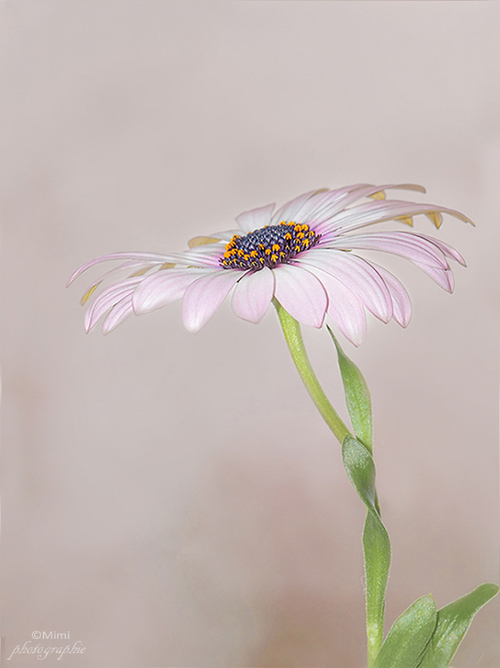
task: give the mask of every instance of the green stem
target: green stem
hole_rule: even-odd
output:
[[[367,585],[366,596],[366,618],[368,653],[368,666],[372,668],[383,641],[384,613],[384,605],[380,606],[380,600],[384,601],[384,593],[381,600],[379,582],[380,578],[386,582],[386,576],[383,572],[383,564],[378,557],[380,540],[385,543],[384,537],[380,538],[380,529],[369,511],[367,518],[363,538],[365,570]],[[297,369],[308,392],[321,415],[337,439],[343,444],[346,436],[353,436],[335,410],[326,396],[313,370],[305,349],[299,324],[274,298],[273,302],[276,308],[286,341]],[[374,507],[380,517],[380,510],[377,494],[374,487],[373,491],[375,495]],[[371,448],[367,449],[371,459]],[[383,533],[387,533],[381,524]]]
[[[342,443],[347,435],[351,435],[349,430],[328,400],[313,370],[305,349],[299,323],[293,318],[288,313],[277,300],[273,300],[276,307],[285,338],[294,362],[304,384],[309,394],[321,415],[337,439]]]

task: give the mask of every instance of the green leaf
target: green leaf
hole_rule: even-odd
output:
[[[468,594],[451,603],[438,611],[436,628],[420,662],[417,668],[447,668],[451,660],[470,625],[474,616],[483,605],[496,595],[499,589],[497,585],[487,583],[481,585]]]
[[[372,452],[373,439],[371,399],[367,384],[359,368],[346,356],[335,337],[330,328],[328,326],[328,330],[335,344],[337,351],[339,364],[345,392],[346,403],[354,432],[357,438]]]
[[[435,602],[430,594],[417,600],[402,613],[394,623],[386,638],[374,664],[374,668],[415,668],[419,665],[424,651],[436,627],[437,619],[437,610]]]
[[[385,602],[384,603],[389,571],[391,555],[391,550],[389,538],[378,511],[375,487],[375,465],[371,454],[365,445],[351,436],[346,436],[343,443],[342,452],[344,465],[349,478],[368,511],[363,534],[363,543],[365,564],[368,650],[369,656],[372,660],[378,653],[382,644]]]

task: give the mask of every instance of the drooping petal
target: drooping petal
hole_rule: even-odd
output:
[[[377,264],[371,263],[382,277],[387,286],[392,299],[393,307],[393,318],[402,327],[406,328],[410,322],[412,311],[411,302],[408,293],[402,284],[393,274]]]
[[[328,241],[321,239],[321,245],[325,244],[330,248],[335,248],[347,250],[371,250],[388,252],[405,258],[411,261],[416,261],[447,269],[447,262],[443,252],[433,240],[422,237],[416,233],[400,232],[376,232],[362,234],[354,236],[341,235]]]
[[[384,322],[388,322],[392,316],[392,300],[388,289],[383,279],[373,266],[367,261],[355,255],[343,251],[315,248],[307,253],[304,253],[294,261],[304,267],[313,266],[331,274],[343,283],[361,299],[370,312]]]
[[[205,325],[218,309],[236,282],[244,276],[244,272],[225,270],[221,269],[206,276],[199,278],[186,289],[182,304],[182,316],[185,327],[191,332],[196,333]]]
[[[345,232],[369,225],[399,218],[403,218],[431,212],[445,212],[465,222],[473,224],[471,220],[457,211],[434,205],[409,202],[397,200],[375,200],[375,201],[362,204],[341,211],[328,221],[315,226],[314,230],[322,234],[332,230],[341,230]]]
[[[160,308],[179,299],[181,299],[189,285],[202,276],[207,275],[208,272],[212,273],[210,269],[189,268],[169,269],[161,271],[147,277],[139,284],[134,293],[132,303],[135,314],[140,315]]]
[[[68,281],[67,287],[79,276],[90,267],[103,262],[122,259],[142,261],[153,264],[161,264],[173,261],[170,255],[162,255],[149,253],[127,252],[119,252],[110,254],[93,259],[78,268],[72,275]]]
[[[139,277],[127,279],[111,286],[98,295],[88,310],[85,315],[84,323],[86,331],[89,332],[103,315],[126,296],[132,295],[136,287],[143,279]]]
[[[358,200],[364,197],[375,196],[380,196],[380,199],[385,199],[384,191],[390,189],[402,189],[425,192],[425,188],[421,186],[413,184],[399,184],[395,185],[391,184],[378,186],[360,184],[356,186],[328,192],[326,196],[314,202],[314,198],[308,201],[307,205],[301,210],[301,215],[307,211],[308,218],[315,221],[315,229],[319,230],[322,225],[330,220],[338,213]],[[304,222],[301,219],[296,222]]]
[[[363,304],[357,295],[353,292],[343,283],[332,275],[311,266],[307,269],[312,273],[320,280],[326,291],[328,298],[328,304],[327,313],[341,332],[357,347],[364,341],[366,333],[366,317]]]
[[[421,237],[428,240],[436,246],[443,252],[445,256],[453,259],[463,266],[466,266],[466,262],[462,255],[454,248],[440,240],[426,235],[420,234]]]
[[[245,212],[237,216],[236,220],[238,224],[245,233],[247,233],[270,224],[272,211],[274,210],[275,205],[274,203]]]
[[[109,333],[119,326],[129,315],[133,314],[132,301],[132,295],[127,295],[118,302],[110,311],[103,322],[102,327],[102,331],[105,335]]]
[[[327,294],[322,284],[312,273],[301,267],[293,265],[282,264],[273,269],[275,280],[275,297],[288,312],[294,318],[303,324],[318,328],[322,326],[328,304]]]
[[[449,268],[445,269],[434,267],[418,262],[414,262],[414,264],[430,277],[441,287],[448,292],[452,294],[454,287],[454,277],[452,272]]]
[[[256,324],[260,321],[266,312],[274,294],[275,281],[273,271],[267,267],[266,267],[254,273],[247,273],[236,285],[232,298],[232,307],[233,311],[238,317]]]
[[[134,261],[128,261],[106,272],[90,284],[84,294],[80,302],[82,306],[88,301],[98,287],[106,278],[124,271],[130,271],[131,269],[135,269],[144,273],[154,266],[158,266],[155,264],[145,264],[144,262]]]

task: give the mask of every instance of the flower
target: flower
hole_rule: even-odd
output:
[[[359,184],[335,190],[322,189],[309,192],[287,203],[274,213],[274,203],[243,213],[236,218],[239,229],[191,239],[188,251],[164,255],[133,252],[115,253],[94,259],[80,267],[72,276],[68,284],[95,264],[113,260],[124,261],[91,284],[81,302],[86,303],[105,279],[115,277],[118,272],[128,272],[128,277],[101,291],[86,313],[85,326],[89,332],[103,315],[102,333],[109,333],[132,314],[140,315],[157,309],[182,298],[182,317],[187,330],[197,332],[205,325],[232,290],[232,309],[237,316],[253,323],[260,322],[274,297],[300,323],[318,328],[322,326],[326,315],[353,344],[359,345],[365,337],[366,325],[365,308],[386,324],[392,318],[404,328],[411,318],[411,304],[405,288],[391,272],[351,251],[384,251],[405,258],[417,266],[448,292],[453,291],[453,276],[448,262],[450,258],[465,266],[465,261],[455,249],[435,238],[411,231],[358,231],[376,223],[393,220],[412,226],[412,216],[424,213],[439,229],[443,212],[472,224],[468,218],[459,212],[439,206],[385,198],[385,189],[402,189],[425,192],[423,187],[411,184],[377,186]]]

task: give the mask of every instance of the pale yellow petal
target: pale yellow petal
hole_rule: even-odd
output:
[[[412,227],[413,225],[413,220],[411,216],[401,216],[394,219],[408,225]]]
[[[370,197],[375,200],[381,200],[386,199],[386,195],[384,191],[382,190],[369,195],[369,197]]]
[[[88,300],[100,284],[100,281],[94,285],[85,293],[80,302],[81,305],[84,305]]]
[[[195,247],[209,244],[216,243],[220,241],[220,239],[212,237],[202,236],[198,236],[191,239],[188,243],[189,248],[195,248]]]
[[[441,213],[433,211],[430,211],[426,213],[427,216],[430,220],[436,227],[438,230],[441,225],[443,221],[443,217]]]

